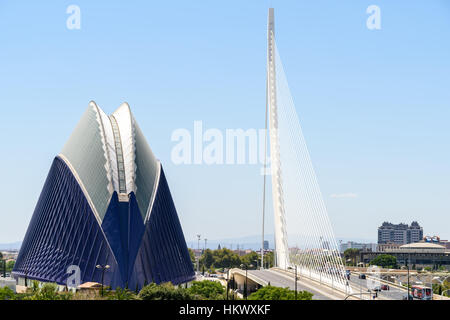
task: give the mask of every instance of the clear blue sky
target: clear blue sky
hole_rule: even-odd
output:
[[[192,129],[194,120],[202,120],[205,128],[260,128],[264,126],[267,7],[275,6],[277,43],[313,162],[335,232],[338,237],[376,239],[376,228],[385,220],[396,223],[416,220],[423,225],[425,233],[450,238],[450,2],[445,0],[423,1],[259,1],[74,1],[0,1],[0,79],[2,156],[0,160],[1,182],[0,243],[22,240],[54,156],[58,154],[90,101],[94,101],[109,114],[124,101],[128,101],[153,150],[164,166],[187,240],[191,243],[197,233],[210,239],[230,238],[260,233],[262,186],[259,165],[231,166],[173,165],[170,158],[172,131],[178,128]],[[66,8],[73,3],[81,8],[81,30],[66,29]],[[381,30],[368,30],[366,8],[373,3],[381,8]],[[355,198],[333,198],[331,194],[355,193]],[[267,232],[272,233],[270,217]]]

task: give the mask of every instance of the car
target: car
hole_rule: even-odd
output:
[[[381,290],[386,290],[384,291],[389,290],[390,290],[390,289],[389,285],[386,284],[382,284],[384,285],[381,285]]]
[[[364,274],[359,274],[358,278],[361,279],[366,279],[366,275]]]
[[[379,285],[378,285],[374,287],[373,290],[373,291],[378,292],[382,290],[381,286]]]

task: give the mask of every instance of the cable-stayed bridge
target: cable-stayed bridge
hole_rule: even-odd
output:
[[[352,290],[347,280],[345,271],[323,199],[305,141],[277,47],[275,37],[274,9],[270,8],[268,13],[267,48],[266,118],[266,127],[268,122],[270,149],[270,169],[263,173],[266,181],[266,173],[270,173],[272,185],[272,198],[274,215],[275,237],[275,272],[286,272],[295,270],[305,279],[309,279],[320,286],[327,286],[335,290],[349,294]],[[264,180],[264,201],[263,206],[265,211],[266,183]],[[261,273],[260,277],[268,276],[268,273]]]

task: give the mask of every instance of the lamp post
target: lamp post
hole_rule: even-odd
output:
[[[410,300],[410,283],[409,266],[409,260],[407,257],[405,263],[406,261],[407,273],[407,300]]]
[[[2,260],[3,264],[3,277],[6,278],[6,259],[4,259]]]
[[[295,268],[289,267],[287,268],[290,269],[295,269],[294,283],[295,287],[295,300],[297,300],[297,265],[295,265]]]
[[[252,268],[253,266],[251,263],[249,266],[242,264],[239,266],[242,268],[246,267],[245,268],[245,285],[244,283],[245,289],[244,287],[245,300],[247,300],[248,281],[248,274],[247,276],[248,271],[248,267]]]
[[[227,282],[226,289],[226,300],[228,300],[229,290],[229,270],[230,269],[226,268],[225,267],[224,272],[228,273],[227,274],[227,279],[226,277]]]
[[[199,252],[200,254],[199,248],[199,244],[201,235],[199,234],[197,234],[198,242],[197,256],[197,275],[199,272],[199,258],[200,260]]]
[[[104,284],[104,274],[106,270],[110,268],[110,266],[108,265],[103,265],[105,266],[99,265],[97,265],[96,268],[102,270],[101,285],[101,295],[103,298],[104,292],[103,286]]]

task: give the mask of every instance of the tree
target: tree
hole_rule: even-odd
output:
[[[112,292],[108,293],[108,299],[113,300],[136,300],[137,298],[136,294],[131,291],[128,289],[123,289],[119,287],[118,286],[114,292]]]
[[[213,253],[214,261],[213,266],[216,268],[228,268],[239,267],[241,263],[241,261],[238,255],[229,249],[224,248],[219,250],[215,250]]]
[[[265,268],[268,263],[268,268],[272,268],[274,264],[274,252],[272,251],[265,253],[264,258],[264,262],[265,266],[264,266]]]
[[[213,254],[213,251],[209,249],[206,249],[203,253],[200,259],[200,264],[207,268],[208,269],[212,267],[215,261]]]
[[[11,272],[13,270],[15,263],[15,261],[13,260],[11,260],[7,262],[6,266],[6,270],[7,272]]]
[[[0,287],[0,300],[14,300],[15,298],[15,294],[13,290],[8,287]]]
[[[189,256],[190,254],[191,262],[194,264],[196,264],[196,260],[194,252],[192,249],[188,248]]]
[[[180,287],[176,288],[170,283],[164,283],[159,285],[152,283],[142,288],[138,296],[141,300],[192,300],[195,298],[184,288]]]
[[[247,266],[249,270],[250,269],[256,269],[257,267],[259,257],[257,253],[254,251],[251,252],[241,257],[241,262]],[[250,265],[253,265],[253,267],[250,267]]]
[[[344,258],[346,263],[348,259],[351,264],[352,265],[356,266],[357,262],[357,259],[359,256],[361,249],[351,248],[344,250]]]
[[[193,281],[191,286],[187,290],[191,295],[195,296],[200,299],[219,300],[223,299],[225,290],[221,283],[215,281],[211,281],[205,280],[203,281]]]
[[[391,255],[386,254],[382,254],[380,255],[379,255],[370,262],[373,265],[379,266],[385,268],[397,268],[397,261],[396,257]]]
[[[270,285],[261,288],[255,292],[249,295],[248,299],[251,300],[295,300],[295,291],[291,290],[288,288],[275,287]],[[305,291],[297,291],[297,300],[312,300],[313,294],[309,292]]]

